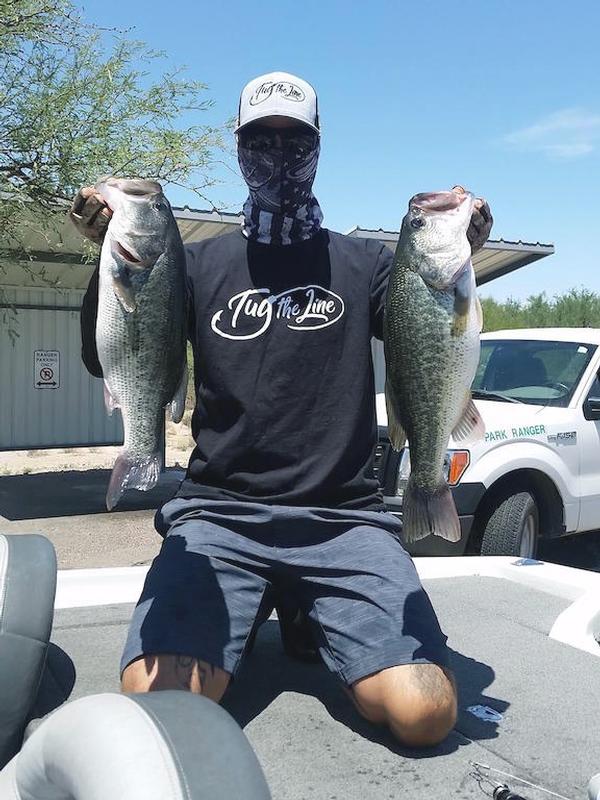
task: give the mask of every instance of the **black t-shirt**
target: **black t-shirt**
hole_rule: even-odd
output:
[[[189,294],[191,309],[190,337],[194,353],[196,404],[192,419],[192,433],[196,443],[179,496],[254,500],[271,504],[370,509],[384,509],[377,482],[372,476],[371,461],[377,433],[371,336],[381,338],[386,289],[393,256],[389,249],[374,240],[354,239],[325,229],[304,243],[282,246],[248,242],[239,230],[186,246]],[[86,365],[93,373],[93,354],[87,353]]]

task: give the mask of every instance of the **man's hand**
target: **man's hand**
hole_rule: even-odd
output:
[[[482,198],[476,198],[469,226],[467,232],[467,237],[471,246],[472,255],[483,247],[489,236],[493,223],[493,218],[488,203]],[[453,187],[453,191],[464,194],[465,190],[462,186],[458,185]]]
[[[78,193],[74,199],[69,215],[74,225],[81,234],[95,243],[101,245],[105,235],[112,212],[108,207],[101,195],[96,191],[95,187],[84,187]]]

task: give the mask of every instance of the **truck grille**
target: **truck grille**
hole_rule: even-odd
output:
[[[388,439],[386,429],[383,428],[379,430],[378,442],[375,447],[373,453],[372,471],[373,475],[378,481],[384,495],[394,495],[399,464],[400,454],[394,451]]]

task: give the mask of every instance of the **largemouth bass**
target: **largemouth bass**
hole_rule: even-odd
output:
[[[161,447],[165,407],[170,406],[172,419],[177,423],[183,415],[187,385],[186,340],[185,257],[180,235],[168,201],[163,194],[160,184],[146,180],[109,178],[97,184],[96,188],[113,212],[101,251],[96,341],[99,358],[103,370],[105,404],[110,415],[116,407],[120,409],[124,428],[124,446],[114,465],[106,497],[107,509],[112,509],[127,488],[149,489],[156,484],[162,464]]]
[[[455,542],[461,538],[460,524],[452,496],[443,473],[444,458],[451,432],[456,442],[466,442],[482,437],[485,431],[484,424],[471,398],[470,389],[479,360],[479,336],[482,326],[481,308],[476,293],[470,246],[466,235],[475,200],[469,192],[418,193],[411,200],[402,227],[388,286],[384,324],[384,344],[386,367],[385,391],[389,433],[393,447],[399,451],[409,439],[411,472],[403,497],[403,532],[406,543],[433,534]]]

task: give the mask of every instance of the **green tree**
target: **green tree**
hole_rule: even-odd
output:
[[[552,306],[547,299],[545,291],[537,295],[533,295],[529,297],[522,311],[525,324],[524,327],[548,327],[553,325],[554,311]]]
[[[481,298],[485,331],[516,328],[555,327],[600,327],[600,295],[584,288],[574,289],[562,295],[556,295],[550,302],[544,293],[531,296],[524,303],[511,299],[501,303],[491,298]]]
[[[600,327],[600,295],[583,288],[579,289],[571,289],[567,294],[556,297],[554,305],[556,324],[577,327]]]
[[[31,228],[51,238],[77,189],[107,174],[155,178],[167,185],[179,185],[195,191],[205,204],[213,205],[205,195],[212,184],[211,171],[221,147],[221,130],[200,124],[201,113],[210,105],[204,84],[187,77],[181,69],[164,70],[158,78],[150,75],[164,56],[140,42],[127,40],[120,31],[102,29],[87,23],[70,0],[0,0],[0,271],[4,260],[19,258],[26,267],[29,256],[25,232]]]
[[[523,316],[520,303],[514,299],[510,299],[503,303],[496,301],[492,298],[482,298],[481,302],[483,314],[484,331],[489,331],[503,329],[507,329],[524,327],[522,316]]]

